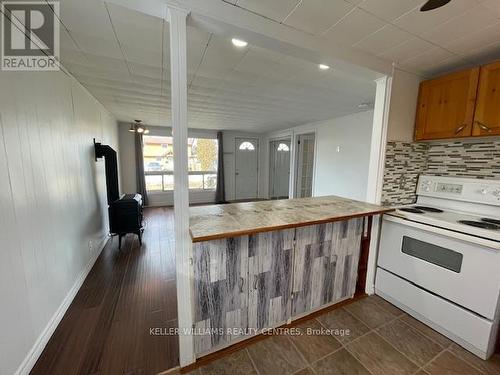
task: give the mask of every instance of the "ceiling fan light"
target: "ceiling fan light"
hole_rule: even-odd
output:
[[[134,133],[135,133],[136,130],[135,129],[133,125],[131,123],[129,130],[127,131]]]
[[[137,130],[138,133],[144,133],[144,131],[145,129],[141,127],[138,127]]]
[[[452,0],[428,0],[420,9],[421,12],[424,12],[434,10],[439,8],[449,3]]]
[[[149,132],[149,129],[145,129],[143,133],[143,134],[147,134],[145,135],[149,134],[150,130]]]

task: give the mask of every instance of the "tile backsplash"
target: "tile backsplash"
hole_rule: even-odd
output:
[[[415,193],[419,175],[423,173],[427,167],[428,144],[420,143],[388,142],[387,146],[382,195],[382,203],[387,205],[392,204],[396,205],[409,204],[413,203],[416,198]]]
[[[453,142],[429,144],[427,167],[426,173],[432,175],[455,176],[496,179],[500,179],[500,141],[492,141],[477,143]]]
[[[387,146],[382,199],[382,204],[392,204],[396,205],[413,203],[416,199],[415,193],[419,175],[423,174],[449,176],[500,179],[500,140],[484,140],[478,141],[461,141],[430,143],[416,143],[388,142]]]

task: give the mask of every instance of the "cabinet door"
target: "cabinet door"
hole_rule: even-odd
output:
[[[239,337],[247,326],[248,276],[248,236],[238,237],[197,243],[193,244],[194,315],[195,341],[195,353],[199,356],[226,346]]]
[[[266,328],[276,327],[284,323],[290,318],[291,306],[291,287],[292,259],[295,230],[291,229],[262,233],[249,236],[248,254],[249,276],[248,321],[248,327],[260,330]]]
[[[471,136],[479,73],[479,68],[474,68],[469,70],[451,74],[435,79],[422,82],[420,88],[417,110],[415,136],[416,140],[424,140],[463,137]]]
[[[363,219],[351,219],[353,220],[296,228],[296,248],[294,259],[292,317],[297,317],[328,304],[353,296],[356,288],[357,272],[363,226]]]
[[[474,121],[473,134],[475,136],[496,135],[500,135],[500,62],[496,62],[482,67],[480,73],[480,78],[478,96]]]

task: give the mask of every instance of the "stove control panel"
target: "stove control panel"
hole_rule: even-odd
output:
[[[459,184],[441,183],[437,183],[436,185],[436,189],[438,192],[445,193],[456,194],[460,195],[462,193],[463,189],[463,185]]]
[[[418,195],[457,200],[487,204],[500,205],[500,180],[493,180],[466,178],[434,176],[428,176],[422,175],[419,179],[417,190]]]

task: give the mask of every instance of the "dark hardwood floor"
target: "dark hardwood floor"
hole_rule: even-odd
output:
[[[143,239],[143,246],[140,247],[136,236],[127,236],[119,252],[117,238],[109,241],[37,362],[31,373],[47,375],[92,374],[156,374],[178,365],[178,340],[176,336],[159,335],[150,335],[150,328],[177,328],[177,318],[174,247],[173,208],[153,208],[145,210],[146,227]]]

